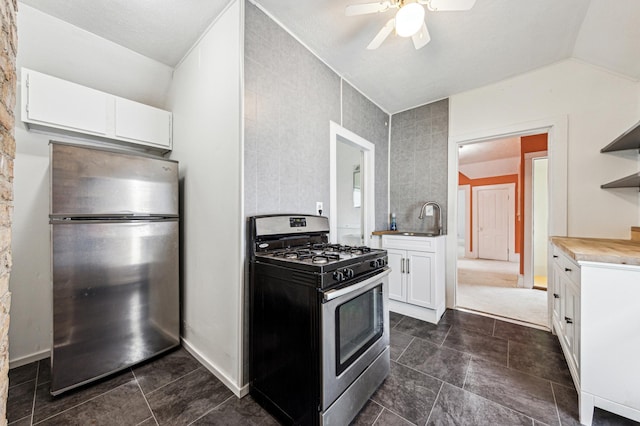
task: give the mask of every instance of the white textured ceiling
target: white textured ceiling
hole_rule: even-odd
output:
[[[460,165],[498,160],[508,158],[515,158],[520,159],[520,137],[516,138],[508,138],[469,144],[461,145],[459,149],[458,161]]]
[[[521,147],[520,138],[507,138],[501,139],[461,145],[459,147],[458,157],[459,171],[469,178],[474,179],[495,176],[501,176],[514,174],[518,174],[520,163]]]
[[[173,67],[179,62],[217,15],[218,16],[230,0],[21,0],[19,1],[39,10],[146,56]]]
[[[367,45],[394,12],[348,17],[343,14],[347,4],[368,2],[360,0],[257,0],[257,4],[279,21],[344,77],[387,111],[393,113],[504,79],[570,57],[582,22],[590,5],[590,0],[478,0],[472,10],[461,12],[427,12],[426,19],[432,42],[416,52],[411,40],[392,35],[375,51],[366,50]]]
[[[478,0],[469,12],[428,12],[426,17],[432,40],[427,46],[416,52],[410,40],[391,35],[378,50],[366,50],[366,46],[389,18],[393,16],[393,11],[365,16],[346,17],[343,10],[347,4],[364,3],[370,0],[255,0],[257,5],[280,23],[336,71],[386,111],[394,113],[498,81],[568,58],[573,57],[607,68],[636,80],[640,80],[640,0]],[[203,31],[224,8],[230,0],[20,0],[35,8],[173,67],[181,59]]]

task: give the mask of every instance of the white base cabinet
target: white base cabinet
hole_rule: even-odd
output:
[[[382,235],[382,248],[386,249],[388,254],[388,263],[391,270],[389,278],[389,305],[391,311],[433,323],[437,323],[445,310],[445,282],[444,275],[445,236],[425,237],[390,235]]]
[[[86,87],[28,69],[22,67],[22,94],[21,117],[29,129],[49,133],[55,133],[90,139],[125,142],[166,152],[172,150],[172,114],[166,111]]]
[[[559,339],[579,396],[579,412],[581,425],[591,425],[595,406],[640,422],[640,364],[638,360],[640,350],[640,266],[594,262],[577,262],[565,254],[563,250],[552,244],[553,269],[550,290],[553,298],[552,315],[553,328]]]

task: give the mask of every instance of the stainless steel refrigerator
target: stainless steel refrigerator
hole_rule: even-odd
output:
[[[56,395],[128,367],[179,345],[179,263],[178,162],[160,158],[62,143],[52,142],[50,146],[50,222],[52,253],[53,308],[53,342],[51,356],[51,394]]]

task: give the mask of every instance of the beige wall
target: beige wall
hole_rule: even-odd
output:
[[[182,338],[184,346],[237,395],[242,392],[241,362],[242,328],[242,280],[243,226],[241,207],[241,182],[242,170],[241,121],[242,1],[238,0],[230,3],[175,70],[168,105],[174,116],[173,128],[174,148],[170,158],[180,161],[181,231]]]
[[[638,191],[633,189],[611,190],[600,189],[600,185],[637,172],[639,167],[639,157],[636,149],[605,155],[599,150],[636,123],[640,114],[640,83],[577,60],[567,60],[491,85],[450,97],[450,141],[460,141],[512,129],[525,129],[545,120],[563,120],[567,123],[566,140],[566,161],[563,165],[566,171],[567,196],[566,203],[567,215],[566,234],[573,237],[629,238],[630,227],[638,224],[640,201]],[[551,156],[555,150],[554,141],[550,140]],[[556,182],[551,181],[552,190]]]
[[[11,222],[13,191],[13,160],[15,153],[14,126],[15,119],[14,114],[16,82],[15,61],[17,47],[16,14],[17,5],[15,0],[1,0],[0,5],[0,14],[2,25],[0,52],[0,420],[0,424],[6,424],[6,403],[8,387],[8,340],[9,314],[11,295],[9,291],[9,276],[12,264],[11,255]]]
[[[450,98],[449,122],[449,183],[450,199],[457,197],[457,143],[512,136],[524,132],[531,134],[549,132],[550,215],[548,225],[550,234],[580,237],[629,238],[631,225],[637,225],[640,211],[640,197],[637,189],[603,190],[599,185],[637,172],[640,164],[637,151],[633,150],[611,154],[601,154],[599,150],[636,123],[640,114],[640,83],[595,66],[576,60],[570,59],[490,85],[455,95]],[[455,261],[447,264],[447,306],[455,306]],[[447,258],[455,258],[456,245],[455,229],[449,229],[451,236],[447,243]],[[451,205],[447,222],[455,228],[456,207]]]

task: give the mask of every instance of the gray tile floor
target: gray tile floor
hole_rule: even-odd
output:
[[[464,312],[449,310],[437,326],[408,317],[391,313],[391,373],[353,422],[357,425],[550,425],[577,425],[577,395],[556,338],[549,333]],[[184,350],[180,349],[148,363],[125,371],[104,381],[56,398],[49,396],[49,361],[44,360],[11,370],[7,412],[9,425],[192,425],[272,425],[277,423],[249,397],[238,399],[217,379]],[[593,425],[624,425],[639,424],[596,408]]]

